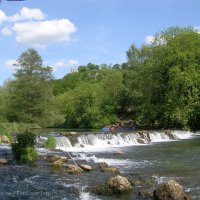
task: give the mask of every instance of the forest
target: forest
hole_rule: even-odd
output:
[[[111,65],[104,64],[98,65],[93,63],[89,63],[84,66],[78,66],[76,72],[67,74],[61,79],[54,79],[52,68],[44,65],[41,57],[35,49],[28,49],[19,56],[15,68],[15,72],[12,78],[4,83],[0,88],[0,123],[30,123],[37,124],[43,127],[82,128],[101,128],[107,125],[123,121],[131,120],[136,127],[146,129],[183,129],[200,130],[200,35],[198,31],[190,27],[183,28],[177,27],[171,27],[154,35],[154,41],[150,44],[144,44],[138,47],[133,43],[126,52],[127,57],[127,61],[123,63]]]

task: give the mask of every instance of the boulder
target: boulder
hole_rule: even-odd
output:
[[[187,196],[183,190],[183,188],[179,183],[174,180],[171,180],[166,183],[159,186],[154,192],[154,197],[159,200],[169,200],[167,199],[174,200],[191,200],[191,197]]]
[[[105,162],[101,162],[100,161],[99,166],[101,169],[104,168],[108,167],[108,164]]]
[[[69,132],[70,135],[73,136],[77,135],[77,132]]]
[[[111,167],[106,167],[101,169],[102,172],[109,173],[114,173],[115,174],[120,173],[119,169],[118,169],[115,167],[109,166]]]
[[[93,168],[92,167],[88,165],[80,164],[81,165],[77,165],[84,171],[91,171]]]
[[[113,193],[117,194],[118,193],[125,193],[130,192],[132,188],[131,184],[126,177],[120,176],[118,176],[120,175],[113,177],[106,181],[106,185],[113,191]]]
[[[145,144],[145,141],[142,139],[137,139],[137,142],[141,144]]]
[[[93,187],[92,190],[93,193],[101,195],[109,195],[120,194],[129,193],[132,189],[131,183],[130,183],[126,177],[118,176],[114,176],[116,177],[113,177],[108,180],[103,184],[99,184],[99,185]]]
[[[61,159],[57,160],[52,163],[50,164],[52,165],[50,165],[52,169],[58,170],[62,168],[64,163],[64,161],[61,157]]]
[[[84,172],[79,166],[75,165],[67,164],[65,164],[63,165],[65,169],[66,169],[69,174],[78,174]]]
[[[0,166],[3,165],[9,164],[8,163],[8,161],[7,160],[2,158],[1,160],[0,158]]]

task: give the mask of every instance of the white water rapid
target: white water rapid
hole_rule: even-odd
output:
[[[77,137],[77,143],[73,145],[71,144],[70,139],[64,136],[59,137],[55,137],[56,139],[56,148],[65,151],[98,151],[103,149],[107,149],[110,147],[121,147],[126,146],[141,145],[150,144],[156,142],[161,142],[177,140],[181,139],[185,139],[190,137],[194,134],[191,132],[180,131],[162,132],[156,131],[148,132],[144,131],[146,132],[123,133],[111,134],[112,133],[106,134],[102,133],[96,134],[86,134],[75,136],[73,137]]]

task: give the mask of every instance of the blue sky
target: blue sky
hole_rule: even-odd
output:
[[[189,26],[200,27],[200,0],[116,0],[38,0],[10,1],[2,0],[0,4],[0,85],[9,78],[11,78],[14,71],[12,65],[22,52],[29,48],[35,48],[41,56],[44,64],[53,67],[55,78],[60,78],[69,73],[71,68],[81,65],[85,65],[90,62],[97,64],[112,64],[126,62],[126,52],[133,43],[139,46],[150,41],[153,35],[171,26],[179,26],[184,27]]]

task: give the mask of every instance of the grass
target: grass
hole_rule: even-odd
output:
[[[31,123],[9,123],[5,122],[3,123],[4,122],[0,123],[0,127],[1,127],[9,133],[9,132],[12,133],[21,133],[26,131],[27,130],[31,131],[29,130],[36,128],[42,128],[39,125]]]
[[[56,147],[56,142],[54,137],[51,136],[49,137],[48,138],[45,142],[45,147],[51,149],[55,149]]]

